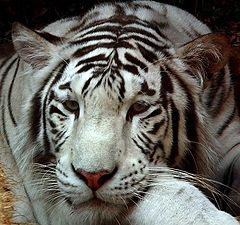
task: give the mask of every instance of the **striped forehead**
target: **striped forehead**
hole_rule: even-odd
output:
[[[140,74],[137,76],[130,72],[116,66],[114,61],[106,63],[103,67],[103,60],[101,66],[99,66],[100,64],[88,67],[86,71],[78,73],[80,69],[84,67],[84,65],[78,65],[78,60],[74,60],[73,62],[69,63],[69,65],[66,69],[65,73],[69,80],[69,85],[71,89],[75,94],[84,98],[92,96],[97,96],[103,98],[109,98],[110,100],[122,102],[127,99],[129,99],[136,95],[141,89],[141,85],[144,81],[144,78]]]
[[[104,66],[99,66],[100,64],[93,65],[89,66],[87,70],[83,72],[81,70],[85,65],[78,64],[81,59],[74,59],[69,61],[64,70],[63,75],[59,81],[57,87],[61,90],[67,89],[74,93],[77,97],[84,98],[93,96],[105,99],[107,98],[115,102],[117,100],[121,102],[127,101],[134,98],[140,93],[145,93],[149,95],[153,95],[152,89],[159,89],[156,84],[160,84],[159,80],[159,76],[156,76],[156,73],[159,74],[158,65],[153,65],[153,64],[148,67],[144,65],[133,64],[128,64],[126,59],[121,58],[121,62],[127,66],[117,65],[113,58],[110,63],[108,58]],[[130,52],[122,49],[122,54],[128,52],[129,57],[133,59],[137,51]],[[154,88],[152,84],[155,84]],[[152,79],[155,78],[156,80]]]
[[[113,99],[117,98],[121,101],[125,98],[128,91],[133,95],[141,90],[141,85],[144,81],[149,80],[149,74],[153,74],[152,70],[157,71],[158,63],[163,58],[167,56],[169,59],[169,47],[165,40],[160,33],[155,30],[155,27],[151,27],[135,18],[114,18],[111,20],[103,21],[81,29],[72,30],[72,37],[69,41],[67,49],[71,49],[72,53],[69,58],[69,62],[64,73],[65,81],[70,83],[74,87],[76,92],[84,97],[91,92],[97,90],[103,93],[104,92]]]

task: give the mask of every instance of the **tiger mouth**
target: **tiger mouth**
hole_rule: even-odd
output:
[[[108,208],[114,209],[112,208],[117,208],[118,205],[116,204],[104,201],[96,197],[94,197],[84,202],[79,204],[75,204],[71,199],[66,197],[66,201],[73,209],[77,210],[82,208],[101,209]]]

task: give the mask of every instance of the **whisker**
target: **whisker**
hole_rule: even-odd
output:
[[[126,207],[127,211],[129,209],[127,204],[123,197],[120,196],[120,198],[123,202]]]
[[[130,201],[134,203],[138,208],[140,206],[131,198],[130,197]],[[138,197],[137,194],[138,193],[134,193],[135,196]]]
[[[53,213],[54,215],[55,209],[56,211],[58,207],[66,202],[67,201],[63,198],[62,198],[50,207],[47,209],[48,214],[50,211],[50,215],[51,217]],[[60,195],[59,198],[61,197]],[[55,200],[56,202],[56,199]]]
[[[122,225],[121,224],[117,218],[117,216],[114,216],[114,218],[118,225]]]
[[[149,176],[165,178],[171,179],[171,177],[178,179],[182,179],[196,186],[201,188],[201,187],[209,191],[215,201],[217,205],[217,207],[221,207],[220,206],[215,195],[220,196],[222,200],[224,200],[227,204],[227,201],[230,202],[238,207],[239,207],[236,202],[234,202],[231,198],[220,191],[215,187],[213,186],[217,185],[224,186],[222,187],[228,188],[234,192],[239,194],[240,193],[236,190],[218,181],[213,180],[208,178],[182,171],[178,169],[162,167],[153,167],[148,169],[151,172],[152,171],[156,173],[150,173],[149,175]],[[149,179],[149,181],[154,182],[156,182],[156,179]],[[160,183],[158,181],[157,183],[153,183],[150,185],[155,185]]]

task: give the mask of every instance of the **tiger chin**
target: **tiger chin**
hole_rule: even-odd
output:
[[[234,88],[232,84],[232,75],[228,63],[232,58],[230,38],[223,34],[212,34],[208,27],[187,12],[172,6],[151,1],[134,1],[129,3],[107,3],[98,5],[83,16],[68,18],[57,21],[39,30],[34,31],[18,23],[13,24],[12,35],[14,52],[2,58],[0,62],[1,86],[1,134],[7,147],[1,154],[1,162],[10,169],[22,185],[14,190],[18,200],[15,209],[16,222],[29,222],[44,225],[177,225],[193,224],[200,225],[212,225],[219,224],[234,225],[239,223],[229,214],[238,215],[239,209],[239,143],[240,132],[238,110],[235,105]],[[216,193],[221,202],[216,206],[209,199]],[[222,195],[231,202],[221,201]]]

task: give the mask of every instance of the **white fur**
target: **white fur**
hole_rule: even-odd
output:
[[[238,225],[239,223],[232,217],[228,214],[224,212],[219,210],[196,188],[187,182],[171,179],[166,181],[159,179],[159,181],[152,185],[154,188],[146,194],[144,201],[140,202],[138,208],[130,216],[130,223],[133,225],[202,225],[218,225],[222,224],[227,225]]]
[[[29,200],[29,207],[25,207],[25,202],[17,202],[15,216],[17,222],[37,222],[41,225],[140,225],[185,225],[189,224],[200,225],[234,225],[238,224],[234,218],[216,208],[201,192],[190,183],[173,178],[169,173],[166,179],[160,176],[151,183],[151,187],[141,201],[136,203],[130,202],[128,197],[139,196],[142,190],[140,186],[149,187],[146,177],[153,175],[149,172],[148,161],[143,153],[132,143],[131,138],[137,138],[140,117],[136,116],[130,126],[125,120],[128,109],[135,101],[142,100],[150,103],[158,99],[161,83],[156,75],[162,62],[169,61],[159,53],[159,64],[148,64],[148,74],[141,70],[139,76],[134,77],[126,72],[121,74],[125,82],[126,93],[123,105],[119,114],[114,93],[109,99],[102,86],[94,92],[92,96],[85,97],[86,103],[78,121],[74,121],[74,116],[65,110],[69,115],[66,122],[68,129],[65,135],[71,135],[64,144],[64,149],[56,154],[58,161],[56,166],[57,170],[48,170],[41,179],[36,179],[33,169],[32,158],[43,148],[42,139],[44,134],[42,129],[36,143],[32,143],[29,132],[29,112],[31,104],[31,99],[47,76],[60,61],[78,49],[75,45],[65,49],[64,38],[68,41],[74,41],[84,35],[88,31],[72,34],[66,33],[83,21],[78,16],[68,20],[61,20],[51,24],[42,30],[58,36],[63,35],[62,43],[56,48],[44,41],[44,49],[31,35],[31,31],[27,30],[22,37],[19,32],[15,40],[18,52],[23,59],[28,62],[27,55],[18,48],[17,43],[29,41],[34,42],[38,55],[31,49],[30,57],[35,61],[35,66],[42,67],[37,61],[46,53],[51,60],[47,66],[37,71],[28,67],[21,60],[21,65],[28,69],[27,73],[20,70],[19,90],[24,91],[21,97],[15,89],[16,95],[19,99],[14,105],[17,109],[21,103],[21,112],[15,110],[20,123],[16,129],[10,122],[10,115],[6,116],[7,132],[11,134],[10,140],[13,151],[13,162],[15,158],[18,166],[16,173],[23,181],[23,190],[20,195]],[[208,28],[188,13],[174,7],[149,1],[136,1],[136,3],[149,6],[153,10],[145,9],[134,10],[126,7],[123,8],[127,14],[133,14],[140,19],[144,16],[146,20],[158,22],[168,22],[169,26],[162,31],[170,40],[162,40],[161,44],[167,44],[172,43],[171,54],[175,54],[175,49],[183,44],[192,40],[197,34],[188,35],[193,25],[199,35],[211,32]],[[110,204],[100,207],[81,206],[85,202],[93,197],[93,193],[82,180],[78,178],[71,168],[71,164],[75,167],[91,172],[105,170],[111,170],[118,166],[118,172],[94,194]],[[84,19],[90,18],[83,26],[108,18],[114,15],[114,6],[106,4],[95,8],[86,15]],[[90,69],[83,77],[75,76],[71,86],[76,99],[82,107],[84,98],[80,93],[87,79],[93,76]],[[175,94],[172,98],[180,110],[185,110],[188,101],[182,89],[175,79]],[[77,70],[75,66],[75,61],[71,61],[58,84],[72,80]],[[154,96],[135,97],[140,89],[144,79],[148,81],[149,87],[157,90]],[[187,77],[182,79],[192,88],[195,102],[200,101],[196,96],[200,91],[194,78]],[[173,68],[177,68],[180,74],[184,73],[185,66],[179,59],[175,59],[170,63]],[[184,133],[179,135],[179,146],[184,150],[179,154],[186,154],[185,147],[188,141]],[[202,154],[207,154],[206,160],[212,161],[215,155],[211,154],[211,147],[210,143]],[[164,136],[165,124],[156,136],[152,136],[152,141],[156,142]],[[200,106],[198,112],[199,121],[205,123],[205,113]],[[140,182],[131,186],[127,186],[126,190],[120,188],[123,182],[134,184],[131,177]],[[80,208],[73,210],[65,200],[65,196],[70,197],[75,206]],[[60,91],[56,84],[55,90],[61,100],[66,98],[67,94]],[[126,50],[117,49],[123,63],[129,63],[124,58]],[[138,51],[128,50],[140,60],[144,60]],[[162,108],[163,112],[157,119],[168,119],[166,110]],[[104,49],[96,49],[108,56],[112,51]],[[164,140],[164,146],[169,149],[171,138]],[[50,195],[48,189],[57,189],[59,193]],[[96,51],[91,51],[85,58],[96,55]],[[55,71],[52,75],[51,82],[57,76],[59,71]],[[184,121],[180,120],[179,127],[184,130]],[[50,84],[42,90],[44,96],[48,90]],[[92,19],[91,15],[97,11],[101,12]],[[166,167],[166,163],[160,161],[159,166]],[[63,104],[54,102],[63,110]],[[153,112],[160,104],[149,109]],[[53,120],[59,122],[59,118],[55,115]],[[210,139],[211,135],[207,131],[205,135]],[[170,130],[167,137],[172,137],[172,131]],[[105,40],[91,41],[95,44]],[[96,84],[98,80],[93,80],[92,86]],[[7,159],[1,155],[1,162]],[[6,82],[12,83],[9,77]],[[209,168],[201,168],[203,172]],[[28,92],[22,87],[28,87]],[[22,73],[27,74],[21,77]],[[170,154],[169,150],[166,154]]]

